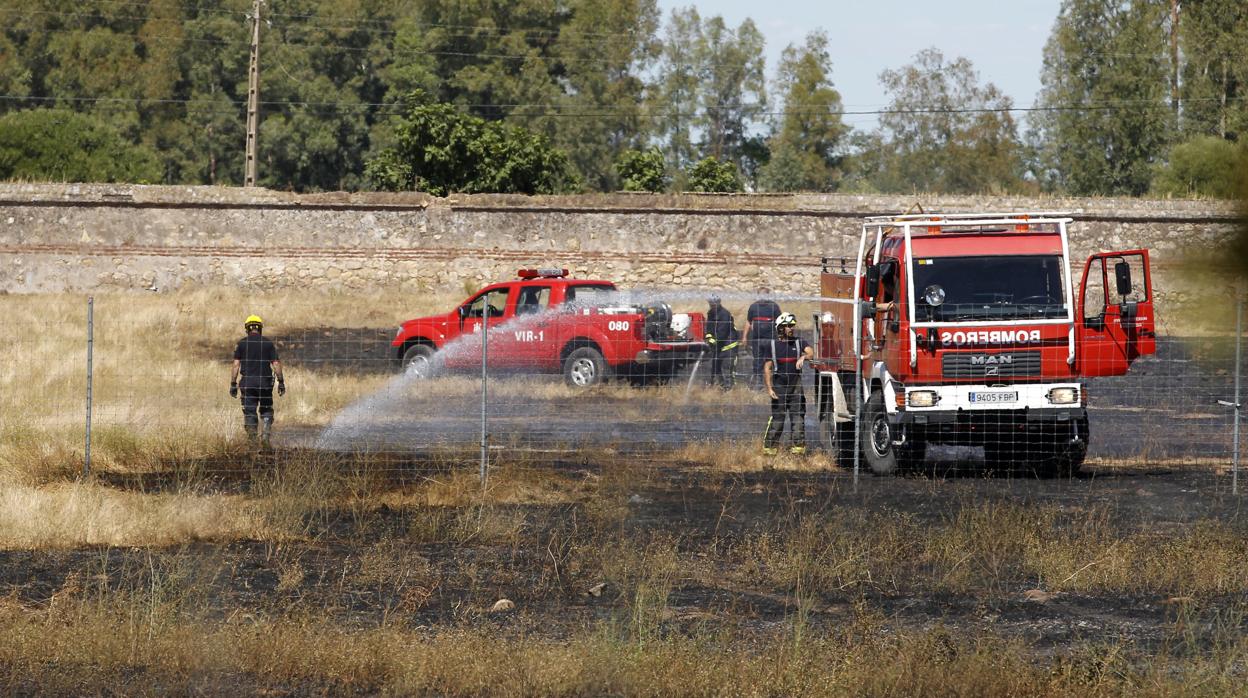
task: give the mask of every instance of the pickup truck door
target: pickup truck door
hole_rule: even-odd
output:
[[[469,368],[475,366],[480,367],[482,344],[480,335],[483,321],[488,322],[488,327],[494,328],[507,321],[511,309],[508,304],[510,287],[489,288],[461,305],[459,310],[460,338],[446,348],[446,362],[448,366],[458,368]],[[506,347],[496,346],[496,339],[501,335],[497,330],[490,334],[489,359],[490,366],[500,366],[499,357],[504,356]]]
[[[1096,253],[1088,259],[1080,287],[1080,301],[1077,322],[1077,369],[1081,376],[1108,376],[1124,374],[1132,362],[1140,356],[1154,354],[1156,350],[1155,322],[1148,249]]]
[[[552,361],[549,355],[557,353],[557,339],[552,332],[552,317],[550,309],[552,294],[552,284],[524,284],[517,288],[513,320],[503,330],[496,330],[490,341],[499,340],[495,345],[503,347],[503,352],[495,355],[509,367],[525,369],[529,371],[544,370],[550,366]]]

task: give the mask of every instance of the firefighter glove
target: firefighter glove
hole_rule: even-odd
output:
[[[278,379],[278,396],[284,396],[286,392],[286,387],[284,379]]]
[[[229,388],[229,394],[231,398],[238,398],[238,385],[236,381],[231,381]]]
[[[716,339],[711,333],[707,333],[704,338],[707,343],[712,345],[716,344]]]

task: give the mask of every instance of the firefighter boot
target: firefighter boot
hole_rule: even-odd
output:
[[[789,449],[791,454],[798,455],[806,455],[806,447],[803,445],[794,445]]]
[[[270,446],[270,440],[273,418],[269,416],[266,416],[261,419],[260,435],[261,445],[267,448]]]
[[[778,454],[778,448],[764,446],[763,451],[763,455],[768,456],[774,456]]]

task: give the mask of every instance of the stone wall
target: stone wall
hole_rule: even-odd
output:
[[[816,290],[821,256],[855,255],[862,216],[907,210],[917,197],[839,195],[603,195],[536,197],[482,195],[435,198],[417,194],[296,194],[238,188],[7,184],[0,187],[0,291],[17,293],[223,285],[263,291],[288,286],[357,288],[387,286],[416,290],[454,289],[512,277],[517,268],[536,265],[570,267],[577,276],[608,278],[627,286],[740,288],[748,291],[765,284],[782,293],[805,294]],[[1164,304],[1179,301],[1191,291],[1177,264],[1193,249],[1217,250],[1233,231],[1234,210],[1225,203],[1202,201],[926,196],[917,199],[927,211],[1060,211],[1072,214],[1071,245],[1077,259],[1099,249],[1151,248],[1159,298]]]

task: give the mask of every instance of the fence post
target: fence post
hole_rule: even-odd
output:
[[[483,491],[486,483],[488,466],[488,443],[487,410],[488,381],[487,372],[488,342],[488,325],[489,307],[487,303],[484,308],[481,326],[482,344],[481,387],[481,395],[480,418],[481,424],[480,447],[480,479]]]
[[[88,477],[90,473],[91,459],[92,418],[93,398],[93,297],[88,295],[87,304],[87,344],[86,367],[86,403],[84,457],[83,478]]]
[[[1242,340],[1242,329],[1243,301],[1242,296],[1237,300],[1236,309],[1236,343],[1234,381],[1234,402],[1232,480],[1232,493],[1238,495],[1238,486],[1240,443],[1241,384]]]

